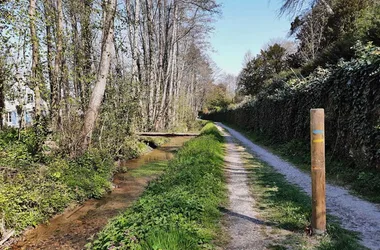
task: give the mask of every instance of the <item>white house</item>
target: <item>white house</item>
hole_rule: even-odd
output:
[[[33,119],[34,115],[35,103],[35,95],[33,91],[27,86],[23,85],[19,86],[13,88],[11,92],[16,93],[11,96],[8,96],[5,101],[5,107],[3,119],[3,124],[6,126],[19,128],[20,124],[20,118],[21,120],[21,126],[28,126],[32,124]],[[47,103],[44,101],[42,101],[41,105],[45,115],[47,110]],[[17,106],[22,107],[20,115],[17,111]]]

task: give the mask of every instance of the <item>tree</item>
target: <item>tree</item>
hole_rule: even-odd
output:
[[[31,77],[30,81],[34,91],[35,97],[35,120],[38,125],[41,115],[41,100],[40,85],[42,85],[41,79],[42,75],[42,71],[40,62],[39,49],[39,45],[36,27],[36,0],[30,0],[29,5],[30,30],[30,35],[32,46],[32,60],[31,73]]]
[[[98,69],[96,82],[91,96],[89,105],[85,116],[84,123],[82,131],[82,142],[81,147],[82,151],[86,150],[90,144],[92,135],[99,112],[99,109],[104,96],[112,55],[112,50],[114,47],[114,22],[115,14],[116,10],[117,0],[108,0],[103,3],[103,13],[104,21],[103,26],[101,56],[99,65]]]
[[[375,1],[371,0],[355,0],[351,1],[337,0],[332,0],[328,1],[313,1],[309,8],[300,15],[295,18],[291,25],[290,35],[294,35],[299,42],[298,51],[294,57],[299,59],[302,66],[310,67],[311,71],[318,66],[325,66],[327,63],[332,64],[343,58],[347,59],[351,58],[354,54],[351,48],[359,37],[355,24],[362,12],[370,7],[376,6]],[[296,13],[294,8],[289,7],[290,2],[299,4],[301,1],[287,1],[290,12]],[[326,11],[326,3],[332,11]]]
[[[287,65],[286,59],[286,49],[282,47],[278,44],[274,44],[269,46],[266,50],[261,50],[261,53],[251,60],[247,65],[242,71],[239,77],[238,84],[238,89],[240,93],[247,95],[256,95],[262,91],[264,87],[270,84],[270,80],[282,71],[286,69]]]
[[[285,14],[285,13],[293,15],[298,12],[302,11],[305,7],[306,4],[308,6],[306,7],[312,6],[316,6],[314,5],[320,4],[328,14],[333,14],[334,12],[331,6],[330,0],[307,0],[309,1],[303,0],[283,0],[284,3],[281,8],[280,11],[281,14]]]
[[[243,60],[242,65],[243,68],[247,66],[247,65],[253,58],[252,52],[249,50],[245,53]]]
[[[203,112],[206,113],[214,111],[219,111],[223,109],[226,109],[228,106],[232,101],[232,99],[228,98],[227,91],[227,86],[223,84],[220,84],[216,85],[212,83],[209,83],[207,88],[207,92],[205,104],[203,108]]]

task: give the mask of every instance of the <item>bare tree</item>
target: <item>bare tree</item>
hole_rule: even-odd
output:
[[[246,66],[254,57],[251,51],[252,50],[248,50],[244,55],[242,63],[242,66],[243,68],[246,67]]]
[[[40,89],[42,73],[40,61],[39,56],[39,45],[36,27],[36,0],[30,0],[29,5],[30,30],[30,34],[32,45],[32,55],[31,78],[31,86],[33,87],[35,95],[35,117],[37,122],[39,121],[41,114],[41,94]]]
[[[334,13],[330,3],[328,3],[332,0],[283,0],[284,4],[282,6],[280,10],[280,14],[288,14],[293,15],[293,16],[302,11],[305,7],[306,4],[308,6],[306,7],[314,6],[318,4],[322,4],[322,7],[323,5],[325,11],[330,15]]]
[[[320,5],[317,5],[304,15],[296,25],[296,20],[292,24],[292,28],[291,33],[294,33],[299,41],[299,48],[298,50],[302,60],[305,62],[310,60],[314,60],[319,52],[321,51],[324,40],[324,33],[328,21],[328,17]]]
[[[89,105],[85,116],[84,123],[82,131],[82,140],[81,149],[86,150],[91,142],[92,135],[99,112],[99,109],[104,96],[106,84],[108,76],[111,61],[114,38],[114,22],[115,14],[116,10],[117,0],[105,0],[103,3],[103,14],[104,20],[103,24],[102,41],[101,56],[98,69],[96,82],[91,96]]]

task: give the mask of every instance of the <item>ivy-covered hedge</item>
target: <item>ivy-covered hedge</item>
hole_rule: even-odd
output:
[[[380,170],[380,48],[369,44],[365,46],[358,44],[356,48],[356,56],[353,60],[346,62],[341,62],[337,65],[328,69],[318,69],[307,78],[294,78],[280,81],[275,84],[276,88],[268,89],[260,94],[254,99],[233,109],[226,110],[205,115],[204,118],[215,121],[222,121],[237,125],[244,129],[260,134],[275,142],[283,143],[293,140],[301,140],[309,144],[309,109],[314,108],[325,108],[326,148],[334,157],[349,161],[359,168],[370,168]]]

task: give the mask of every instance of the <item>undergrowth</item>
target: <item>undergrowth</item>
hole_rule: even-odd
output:
[[[30,226],[35,226],[67,207],[70,202],[77,201],[82,201],[89,198],[99,198],[110,189],[111,179],[114,169],[113,159],[105,152],[93,149],[76,158],[70,158],[57,154],[48,155],[36,150],[35,146],[41,138],[37,138],[33,129],[21,130],[19,135],[17,129],[7,129],[0,132],[0,226],[6,230],[13,229],[18,233]],[[0,230],[0,238],[4,230]]]
[[[310,238],[304,234],[305,228],[310,224],[311,212],[311,198],[304,192],[294,185],[287,182],[284,176],[278,173],[266,164],[246,154],[247,166],[249,171],[250,183],[252,191],[255,195],[255,198],[263,210],[261,214],[267,219],[275,223],[275,226],[293,232],[277,244],[277,250],[281,246],[285,249],[308,249],[332,250],[339,249],[353,250],[366,249],[358,243],[359,239],[357,234],[353,233],[342,228],[337,221],[335,217],[327,216],[327,234],[322,236],[317,236]]]
[[[213,124],[207,124],[204,128],[200,137],[190,140],[176,155],[174,159],[169,162],[165,172],[160,178],[150,183],[143,195],[136,201],[132,207],[109,223],[93,243],[87,245],[88,249],[163,249],[168,250],[173,249],[187,249],[212,248],[212,241],[220,229],[219,221],[221,213],[217,207],[225,200],[225,193],[223,169],[223,138]]]

